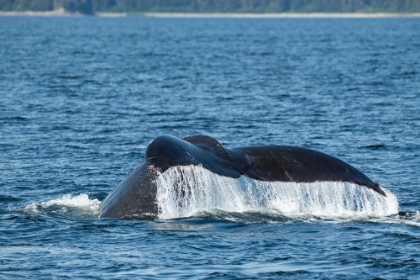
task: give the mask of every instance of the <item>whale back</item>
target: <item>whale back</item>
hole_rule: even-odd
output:
[[[129,173],[126,177],[101,203],[101,211],[99,217],[114,218],[130,218],[137,217],[143,219],[155,219],[157,215],[158,209],[156,198],[157,187],[156,182],[156,175],[148,167],[145,163],[142,163]]]

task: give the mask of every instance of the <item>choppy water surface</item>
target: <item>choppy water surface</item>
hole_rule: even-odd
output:
[[[399,278],[416,279],[420,273],[420,112],[420,21],[416,19],[164,19],[142,18],[36,18],[0,17],[0,278],[161,278],[234,279],[253,278],[392,279]],[[100,201],[143,159],[145,148],[153,138],[163,134],[181,137],[197,134],[208,134],[228,147],[269,144],[295,145],[319,150],[343,159],[386,187],[387,198],[346,183],[286,184],[235,180],[214,175],[199,168],[188,167],[183,171],[196,187],[180,202],[171,172],[162,178],[159,195],[160,221],[97,219]]]

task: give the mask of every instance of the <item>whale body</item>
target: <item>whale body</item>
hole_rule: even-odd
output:
[[[274,145],[264,146],[241,147],[229,149],[225,148],[216,140],[208,136],[199,135],[187,137],[182,139],[170,136],[159,136],[150,143],[145,152],[145,160],[130,173],[105,199],[101,204],[99,217],[106,218],[127,218],[156,219],[158,215],[158,206],[156,201],[157,185],[158,176],[172,167],[181,166],[198,165],[218,175],[234,178],[245,176],[255,180],[273,182],[291,182],[304,183],[330,181],[350,182],[373,190],[382,196],[386,196],[384,191],[380,188],[379,184],[371,180],[359,170],[337,158],[318,151],[299,147]]]

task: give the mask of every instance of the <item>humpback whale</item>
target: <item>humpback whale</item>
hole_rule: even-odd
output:
[[[157,177],[172,167],[194,165],[198,165],[218,175],[234,178],[245,176],[255,180],[273,182],[298,182],[307,183],[312,182],[333,181],[350,182],[373,190],[382,196],[386,196],[384,191],[380,188],[379,184],[373,181],[356,168],[339,159],[321,152],[301,147],[273,145],[265,146],[238,147],[229,149],[224,147],[216,140],[208,136],[199,135],[187,137],[182,139],[170,136],[159,136],[150,143],[145,152],[145,160],[132,171],[104,200],[101,204],[99,217],[106,218],[129,218],[156,219],[158,215],[158,206],[156,201],[157,185]]]

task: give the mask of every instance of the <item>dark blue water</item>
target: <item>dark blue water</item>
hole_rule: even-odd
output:
[[[418,279],[420,272],[420,48],[420,19],[164,19],[142,18],[44,18],[0,17],[0,279],[26,278],[141,279],[155,278],[232,279],[250,278],[313,279]],[[227,147],[269,144],[297,145],[322,151],[340,158],[356,167],[381,184],[398,199],[397,211],[383,213],[373,206],[370,215],[314,213],[292,216],[267,209],[250,209],[243,211],[216,209],[201,209],[189,216],[154,221],[97,219],[99,202],[143,159],[145,148],[152,139],[163,134],[181,137],[197,134],[209,134]]]

